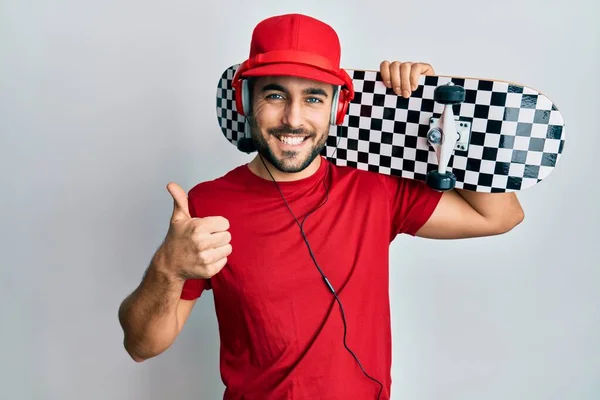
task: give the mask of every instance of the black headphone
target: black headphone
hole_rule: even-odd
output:
[[[245,129],[244,136],[238,139],[237,144],[237,148],[241,151],[249,154],[257,150],[255,146],[252,138],[251,129],[249,125],[250,122],[248,121],[251,117],[247,115],[244,127]]]

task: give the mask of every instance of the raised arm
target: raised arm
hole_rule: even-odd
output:
[[[230,242],[229,223],[224,217],[191,218],[186,194],[178,185],[171,183],[167,187],[174,200],[174,207],[169,229],[164,241],[155,254],[140,285],[123,301],[119,309],[119,320],[124,332],[124,347],[133,359],[138,362],[156,356],[172,345],[185,323],[196,301],[180,299],[184,283],[187,279],[207,279],[215,275],[226,265],[227,257],[232,251]]]
[[[423,226],[417,231],[416,236],[437,239],[456,239],[497,235],[508,232],[520,223],[524,219],[524,214],[518,199],[514,193],[480,193],[454,189],[443,194],[433,214]]]
[[[440,239],[454,239],[495,235],[507,232],[520,223],[524,219],[524,214],[516,195],[512,193],[495,193],[491,194],[472,192],[459,189],[455,189],[444,193],[434,213],[416,234],[416,236]],[[421,75],[435,75],[434,69],[430,64],[424,63],[402,62],[396,61],[390,62],[385,60],[380,63],[380,70],[383,82],[389,88],[393,88],[396,94],[408,98],[417,87]]]

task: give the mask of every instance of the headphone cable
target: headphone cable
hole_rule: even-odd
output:
[[[264,161],[262,154],[258,153],[259,156],[265,168],[271,177],[281,195],[284,202],[300,229],[301,234],[307,246],[310,255],[315,265],[322,277],[325,283],[334,296],[339,305],[343,322],[344,328],[343,342],[344,346],[353,357],[358,364],[364,375],[368,378],[379,384],[380,387],[377,398],[379,400],[383,387],[382,383],[367,374],[358,358],[348,346],[346,342],[347,328],[345,313],[341,301],[338,296],[336,291],[318,264],[303,228],[304,223],[308,217],[310,215],[324,205],[328,200],[329,194],[329,190],[325,182],[325,177],[322,181],[326,191],[325,200],[306,215],[303,219],[302,223],[300,223],[292,210],[285,197],[283,192]],[[328,165],[326,178],[329,175],[331,167],[329,163]],[[337,142],[333,155],[336,152],[340,137]]]

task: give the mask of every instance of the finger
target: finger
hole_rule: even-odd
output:
[[[211,277],[215,275],[221,271],[225,266],[227,263],[228,259],[229,258],[225,257],[211,264],[207,265],[206,266],[206,270],[207,268],[209,274]]]
[[[408,62],[402,64],[400,68],[401,89],[403,98],[408,98],[412,91],[410,79],[410,75],[413,64]]]
[[[430,64],[422,63],[421,64],[422,68],[421,73],[423,75],[435,75],[435,72],[433,68]]]
[[[204,265],[209,265],[219,261],[224,258],[229,256],[232,252],[232,244],[227,244],[216,248],[207,249],[200,252],[200,259]]]
[[[384,60],[380,65],[380,71],[383,83],[387,88],[391,88],[392,85],[390,73],[390,62],[386,60]]]
[[[390,74],[391,82],[394,92],[398,95],[402,94],[401,93],[401,78],[400,73],[401,63],[397,61],[395,61],[391,63],[390,68]]]
[[[414,64],[413,67],[410,72],[410,80],[411,90],[413,91],[417,89],[422,72],[424,70],[423,65],[424,64]]]
[[[173,210],[171,220],[172,221],[187,219],[191,218],[189,210],[187,194],[185,192],[178,184],[172,182],[167,185],[167,189],[171,195],[174,201]]]
[[[230,227],[229,221],[225,218],[221,216],[210,216],[199,219],[197,223],[198,228],[201,232],[208,233],[214,233],[227,231]]]
[[[413,91],[417,89],[421,76],[426,75],[434,75],[435,73],[432,66],[429,64],[423,63],[419,63],[414,65],[411,71],[411,77],[410,77],[412,89]]]
[[[227,231],[210,234],[203,233],[196,236],[197,240],[200,244],[199,249],[202,251],[213,248],[217,248],[229,244],[231,241],[231,232]]]

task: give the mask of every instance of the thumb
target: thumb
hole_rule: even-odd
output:
[[[171,221],[174,221],[191,218],[189,211],[188,200],[186,192],[177,184],[172,182],[167,185],[167,189],[171,195],[174,201],[174,206]]]

